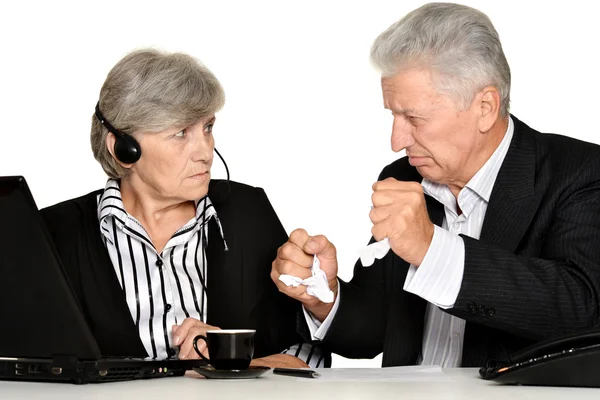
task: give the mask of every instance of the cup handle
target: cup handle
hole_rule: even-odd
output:
[[[210,363],[210,359],[204,356],[201,351],[200,352],[197,346],[197,341],[200,340],[204,340],[208,346],[208,344],[207,337],[202,335],[198,335],[194,338],[193,343],[193,345],[194,349],[196,352],[201,358],[202,359],[207,362]]]

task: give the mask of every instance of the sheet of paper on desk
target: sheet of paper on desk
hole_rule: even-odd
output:
[[[401,367],[373,368],[321,368],[316,370],[322,375],[318,379],[309,379],[297,378],[304,382],[334,381],[339,382],[348,381],[375,382],[380,381],[421,382],[447,382],[451,380],[442,370],[439,366],[405,366]]]

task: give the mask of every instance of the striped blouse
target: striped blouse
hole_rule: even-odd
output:
[[[173,358],[178,355],[178,347],[172,344],[172,325],[183,323],[184,319],[190,317],[205,322],[207,317],[207,298],[206,293],[207,271],[205,249],[208,242],[208,223],[213,217],[218,224],[225,247],[226,245],[222,228],[215,209],[207,195],[196,203],[196,215],[182,227],[173,234],[160,253],[155,248],[149,236],[141,224],[132,216],[127,213],[122,202],[119,184],[116,180],[109,179],[103,193],[98,199],[98,215],[102,235],[115,271],[124,293],[131,314],[150,359],[164,359]],[[324,361],[320,349],[307,344],[298,344],[283,352],[299,357],[312,366],[323,366]]]

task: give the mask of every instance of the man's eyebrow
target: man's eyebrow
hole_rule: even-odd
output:
[[[387,108],[395,114],[414,114],[417,112],[413,109],[406,109],[400,108],[402,109],[392,108]]]

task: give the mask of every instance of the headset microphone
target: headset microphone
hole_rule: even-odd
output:
[[[215,203],[219,203],[225,200],[228,196],[231,190],[231,187],[229,183],[230,175],[228,167],[224,159],[215,147],[214,149],[215,153],[216,153],[223,163],[225,167],[227,176],[226,181],[218,181],[211,193],[211,200]]]
[[[131,136],[117,129],[104,117],[99,108],[99,101],[95,108],[95,116],[99,121],[107,130],[115,135],[114,154],[118,160],[126,164],[132,164],[136,162],[140,159],[142,152],[139,143]],[[221,194],[226,198],[230,191],[230,184],[229,186],[230,175],[228,167],[224,159],[215,147],[214,150],[225,166],[227,177],[226,182],[218,184]]]
[[[226,171],[227,179],[226,177],[228,183],[230,179],[230,175],[228,167],[224,159],[216,148],[214,148],[214,150],[223,163],[225,167]]]

